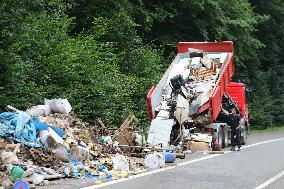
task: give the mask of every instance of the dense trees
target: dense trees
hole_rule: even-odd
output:
[[[22,109],[28,106],[42,103],[44,98],[50,98],[61,97],[68,98],[77,114],[87,120],[93,120],[98,117],[102,118],[108,125],[118,125],[128,113],[133,112],[142,120],[146,120],[146,108],[145,97],[148,89],[157,82],[167,67],[176,51],[176,42],[181,41],[214,41],[231,40],[235,42],[237,72],[234,78],[241,80],[254,90],[254,102],[251,107],[252,121],[255,125],[267,125],[283,124],[284,99],[282,92],[284,88],[283,79],[283,57],[281,53],[283,49],[283,32],[284,22],[281,18],[284,13],[284,4],[279,0],[268,1],[220,0],[205,0],[199,1],[185,0],[181,1],[173,0],[154,1],[144,0],[108,0],[104,1],[94,0],[33,0],[20,1],[4,0],[0,7],[0,78],[0,101],[0,107],[3,111],[6,105],[10,104]]]

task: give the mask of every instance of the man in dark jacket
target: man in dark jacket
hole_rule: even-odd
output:
[[[222,110],[228,117],[228,126],[230,126],[231,130],[231,144],[232,146],[231,151],[235,151],[235,137],[236,135],[236,140],[238,147],[238,151],[240,151],[241,145],[241,130],[242,120],[241,116],[237,114],[236,108],[232,108],[232,109],[231,113],[222,108]]]

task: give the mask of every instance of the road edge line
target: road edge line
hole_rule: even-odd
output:
[[[284,169],[283,171],[279,173],[273,177],[269,179],[255,188],[256,189],[263,189],[269,185],[273,183],[283,176],[284,176]]]
[[[185,162],[179,163],[176,165],[163,168],[135,175],[131,176],[127,177],[129,178],[124,178],[117,180],[110,181],[103,183],[99,185],[93,185],[81,188],[79,189],[93,189],[111,185],[138,178],[154,174],[179,167],[183,166],[197,162],[213,158],[213,157],[217,157],[223,155],[221,154],[213,154],[215,155],[211,155],[204,157],[192,160],[187,161]],[[280,138],[276,139],[260,142],[242,147],[242,149],[250,148],[253,147],[264,144],[284,140],[284,138]],[[231,153],[231,151],[226,151],[225,154]]]

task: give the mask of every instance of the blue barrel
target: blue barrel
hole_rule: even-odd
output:
[[[174,153],[170,152],[166,152],[165,155],[165,162],[168,163],[173,163],[175,161],[176,157]]]

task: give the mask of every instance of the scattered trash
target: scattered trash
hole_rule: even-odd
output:
[[[113,168],[116,170],[122,171],[129,170],[129,165],[128,161],[125,156],[118,154],[116,154],[116,155],[112,157]]]
[[[222,151],[222,148],[217,139],[214,139],[213,143],[212,144],[212,150],[215,151]]]
[[[11,171],[11,177],[12,181],[19,180],[17,179],[22,179],[24,176],[24,171],[21,167],[17,166],[14,166]]]
[[[53,154],[54,152],[55,157],[64,162],[68,162],[71,158],[70,159],[71,153],[70,155],[64,145],[58,145],[57,148],[52,150]]]
[[[209,151],[209,147],[208,143],[202,142],[189,141],[187,144],[187,148],[191,150],[192,153],[195,153],[199,151]]]
[[[5,189],[10,189],[12,184],[12,182],[8,180],[4,180],[2,183],[2,187]]]
[[[60,179],[66,177],[76,178],[81,179],[86,178],[90,178],[94,179],[96,184],[100,184],[109,180],[114,180],[127,177],[132,174],[136,174],[144,172],[146,167],[152,169],[159,168],[165,166],[165,162],[174,162],[176,157],[176,153],[169,152],[161,153],[165,149],[157,147],[145,147],[145,137],[138,132],[138,119],[133,115],[129,115],[122,124],[119,129],[113,130],[106,127],[100,119],[97,119],[93,126],[77,118],[70,112],[72,108],[68,101],[63,99],[55,99],[53,100],[45,100],[45,105],[34,106],[30,108],[25,112],[19,110],[13,107],[9,106],[14,112],[7,112],[0,114],[0,150],[1,162],[5,165],[8,176],[4,176],[1,183],[8,187],[12,186],[15,181],[23,179],[32,186],[43,185],[48,185],[50,179]]]
[[[170,152],[165,152],[164,156],[165,154],[165,163],[174,163],[175,159],[176,159],[176,155],[174,153]]]
[[[155,153],[153,154],[148,154],[145,158],[144,162],[146,167],[150,168],[151,169],[157,169],[162,167],[165,166],[165,156],[163,154],[159,153]]]
[[[118,144],[125,145],[134,146],[135,144],[135,139],[133,134],[134,129],[139,121],[138,120],[134,115],[129,115],[125,120],[118,130],[115,133],[112,138],[113,141],[117,141],[120,143]],[[126,152],[130,151],[129,150],[129,148],[121,148]]]
[[[10,181],[9,176],[4,173],[0,172],[0,183],[2,187],[6,189],[6,188],[10,188],[10,187],[13,183]]]
[[[37,185],[41,184],[44,180],[44,176],[40,174],[35,173],[34,175],[33,173],[32,179],[32,183],[36,185]]]
[[[13,152],[9,151],[2,151],[1,156],[2,162],[5,164],[14,164],[18,163],[19,159],[18,161],[18,158]]]
[[[36,130],[33,119],[29,114],[25,112],[20,111],[18,112],[5,112],[0,114],[0,136],[2,137],[6,137],[12,139],[25,145],[31,147],[40,147],[44,146],[39,142],[39,139],[36,134]]]
[[[44,103],[46,106],[50,106],[51,111],[57,113],[67,114],[71,112],[72,108],[70,104],[67,99],[54,99],[50,100],[46,99],[45,98]]]
[[[39,106],[34,106],[26,110],[26,112],[32,116],[36,117],[41,116],[47,116],[51,114],[51,109],[49,105],[37,105]]]

